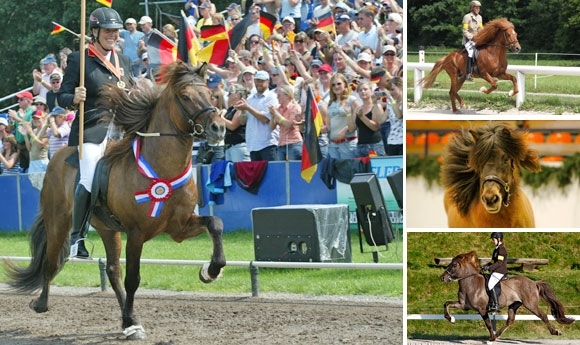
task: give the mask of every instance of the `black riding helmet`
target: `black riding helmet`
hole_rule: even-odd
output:
[[[492,232],[490,237],[491,239],[496,238],[500,240],[503,240],[503,233],[501,232]]]
[[[89,29],[98,28],[115,29],[119,29],[123,28],[123,22],[118,12],[111,8],[105,8],[98,8],[93,11],[90,15],[89,20]]]

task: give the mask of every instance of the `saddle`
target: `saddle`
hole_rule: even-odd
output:
[[[508,274],[505,274],[500,281],[500,283],[499,283],[494,286],[494,290],[499,298],[499,297],[501,294],[501,282],[509,279]],[[486,292],[490,293],[489,292],[489,289],[487,288],[488,284],[491,274],[487,273],[483,273],[482,275],[484,276],[485,280],[485,284]]]

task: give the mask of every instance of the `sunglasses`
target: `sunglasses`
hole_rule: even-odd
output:
[[[395,56],[395,54],[393,53],[386,53],[382,55],[389,56]]]
[[[304,43],[304,40],[295,40],[294,43]]]
[[[251,40],[250,43],[253,44],[257,44],[260,42],[258,41]]]
[[[44,103],[42,103],[34,102],[36,103],[32,103],[32,105],[36,105],[36,106],[40,105],[44,105]]]
[[[239,18],[231,18],[231,21],[238,21],[241,19]]]

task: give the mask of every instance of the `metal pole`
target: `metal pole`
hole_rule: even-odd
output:
[[[252,297],[258,297],[259,293],[259,268],[253,265],[253,260],[250,264],[251,285],[252,291]]]

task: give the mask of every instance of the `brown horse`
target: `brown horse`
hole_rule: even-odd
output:
[[[193,67],[180,61],[167,66],[162,72],[163,78],[156,89],[135,89],[128,93],[115,86],[105,86],[101,92],[103,109],[111,109],[115,122],[125,133],[123,140],[110,144],[104,158],[109,161],[110,171],[106,204],[120,225],[118,230],[95,212],[90,222],[102,239],[106,252],[106,272],[122,311],[122,326],[129,339],[141,339],[147,336],[134,311],[134,297],[140,282],[140,260],[144,242],[164,232],[178,242],[208,232],[213,242],[213,252],[210,263],[201,268],[200,279],[206,283],[218,278],[226,263],[222,245],[223,222],[218,218],[197,216],[193,213],[197,200],[196,185],[191,177],[192,149],[195,135],[205,135],[209,142],[221,141],[225,133],[225,125],[217,110],[210,103],[211,92],[205,85],[206,66]],[[47,312],[50,283],[66,262],[69,250],[69,240],[72,218],[71,214],[77,169],[65,161],[77,147],[68,147],[58,151],[49,163],[40,197],[40,211],[30,232],[32,258],[28,267],[23,268],[7,262],[6,269],[12,288],[22,292],[32,292],[42,289],[40,296],[29,304],[38,313]],[[123,286],[120,258],[122,244],[120,231],[126,232],[126,275]],[[147,163],[155,176],[151,178],[142,173],[137,157]],[[138,203],[135,195],[144,193],[150,197],[148,201]],[[139,155],[133,148],[138,147]]]
[[[493,123],[469,130],[463,128],[460,133],[452,137],[448,142],[441,169],[442,183],[445,189],[444,202],[449,227],[535,227],[535,222],[532,207],[526,195],[520,187],[519,167],[535,172],[541,169],[536,151],[529,148],[526,142],[525,132],[510,127],[504,123]]]
[[[512,75],[505,72],[508,64],[506,50],[509,49],[515,53],[519,53],[521,49],[516,32],[512,23],[503,18],[490,21],[479,31],[473,40],[479,52],[476,62],[476,68],[473,74],[474,77],[479,77],[487,81],[492,87],[488,89],[482,86],[479,91],[488,94],[496,90],[498,85],[494,78],[505,80],[511,80],[513,84],[513,89],[509,91],[509,97],[513,96],[519,92],[516,78]],[[446,71],[450,78],[451,87],[449,93],[453,112],[458,112],[456,105],[456,99],[462,109],[466,105],[458,93],[466,79],[466,60],[468,57],[466,49],[461,49],[452,52],[446,56],[438,60],[430,73],[419,81],[420,85],[425,88],[430,88],[435,81],[437,76],[442,70]]]
[[[560,331],[552,327],[546,314],[542,312],[539,306],[540,299],[546,301],[550,308],[552,314],[558,323],[567,325],[573,323],[575,319],[566,317],[563,305],[557,299],[550,285],[544,281],[533,281],[523,276],[513,276],[506,280],[501,281],[501,294],[498,300],[501,308],[508,307],[508,318],[504,326],[495,334],[487,311],[488,297],[485,286],[485,278],[480,272],[480,266],[476,251],[458,255],[453,259],[440,278],[444,282],[459,281],[458,301],[446,301],[444,305],[444,315],[447,320],[454,324],[455,318],[449,314],[449,307],[464,310],[475,310],[481,315],[490,334],[488,344],[500,337],[506,329],[512,325],[517,311],[522,305],[545,323],[552,335],[561,335]]]

